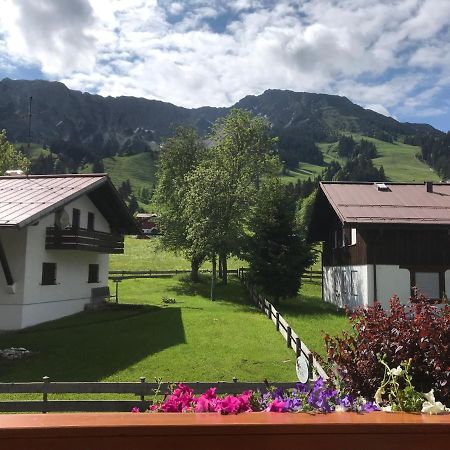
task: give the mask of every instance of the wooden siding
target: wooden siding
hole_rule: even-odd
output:
[[[401,267],[410,268],[416,267],[440,270],[450,269],[450,235],[446,229],[420,229],[384,228],[380,226],[376,229],[363,229],[357,230],[357,240],[356,245],[339,248],[334,248],[334,230],[330,230],[324,246],[324,266],[362,265],[369,264],[397,265]]]

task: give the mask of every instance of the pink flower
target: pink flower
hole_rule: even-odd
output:
[[[275,399],[269,405],[266,410],[266,412],[285,412],[287,411],[287,407],[284,401]]]
[[[138,407],[133,407],[131,411],[131,413],[140,413],[140,411]]]

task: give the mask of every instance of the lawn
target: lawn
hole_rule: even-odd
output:
[[[174,253],[166,251],[161,248],[159,237],[153,237],[149,239],[137,239],[133,237],[125,237],[125,254],[110,255],[110,270],[186,270],[190,269],[190,262],[181,256]],[[228,262],[228,266],[229,270],[247,266],[246,263],[236,258],[230,258]],[[202,265],[202,269],[208,269],[212,266],[208,260]]]
[[[149,381],[158,376],[169,381],[206,381],[231,380],[235,376],[242,381],[260,381],[265,378],[276,381],[295,381],[295,356],[292,350],[287,349],[284,340],[275,330],[273,324],[250,303],[246,292],[234,276],[227,287],[218,286],[216,302],[209,301],[209,280],[205,277],[200,285],[192,285],[179,277],[169,278],[123,281],[120,286],[120,301],[130,305],[114,310],[82,313],[18,332],[0,335],[0,349],[12,346],[26,348],[35,352],[31,357],[16,361],[1,361],[0,378],[2,382],[39,380],[45,375],[59,381],[137,381],[140,376],[146,376]],[[175,303],[166,305],[162,303],[163,296],[174,299]]]
[[[295,297],[281,301],[277,308],[300,337],[305,343],[309,349],[318,353],[325,358],[326,355],[324,341],[324,332],[334,336],[341,334],[343,330],[350,330],[349,324],[348,320],[343,312],[337,310],[335,306],[322,301],[321,285],[320,281],[311,281],[304,279],[299,295]]]

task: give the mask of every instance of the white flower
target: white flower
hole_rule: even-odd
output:
[[[400,376],[403,372],[402,368],[399,366],[396,368],[394,368],[390,369],[390,374],[396,376]]]
[[[391,405],[389,405],[387,406],[379,408],[382,410],[380,411],[387,412],[392,412],[392,408]]]
[[[335,412],[344,412],[346,411],[345,407],[344,407],[341,405],[336,405],[335,408]]]
[[[430,414],[441,414],[445,413],[449,411],[449,409],[445,407],[445,405],[440,402],[436,402],[434,396],[434,392],[433,388],[430,392],[426,393],[423,394],[426,400],[423,403],[421,412],[423,413]]]
[[[383,388],[381,387],[379,387],[376,392],[374,396],[375,403],[378,405],[381,404],[382,400],[382,396],[385,392]]]
[[[430,414],[442,414],[447,412],[448,411],[446,407],[440,402],[432,402],[424,401],[423,403],[421,412],[423,413]]]

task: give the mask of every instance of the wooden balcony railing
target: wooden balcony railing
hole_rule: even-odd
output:
[[[45,246],[47,250],[77,250],[90,251],[102,253],[124,253],[124,240],[123,236],[115,234],[89,230],[80,228],[59,229],[54,227],[48,227],[46,230],[46,242]]]
[[[252,450],[294,449],[335,450],[380,450],[405,450],[444,449],[449,448],[450,436],[450,415],[440,416],[430,416],[414,414],[377,412],[367,414],[343,413],[319,414],[315,415],[283,413],[245,413],[235,416],[225,416],[215,413],[192,414],[134,413],[88,413],[0,415],[0,448],[5,449],[47,450],[52,449],[77,450],[83,449],[108,450],[141,449],[176,450],[210,449],[219,450],[241,449]]]

